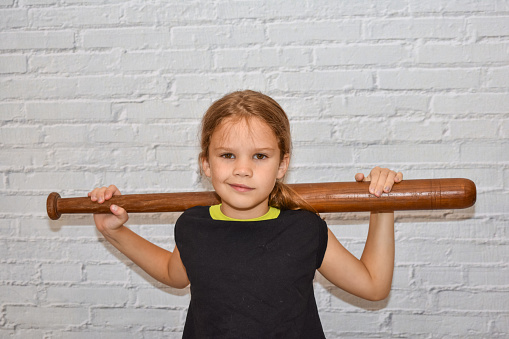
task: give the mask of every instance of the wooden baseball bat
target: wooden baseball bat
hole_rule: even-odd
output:
[[[319,213],[413,210],[462,209],[474,205],[476,198],[476,186],[471,180],[459,178],[450,178],[446,179],[431,179],[405,180],[394,185],[390,193],[383,193],[381,197],[376,197],[368,192],[369,182],[341,182],[289,184],[292,189],[313,208]],[[61,198],[59,194],[54,192],[47,197],[47,214],[53,220],[59,219],[61,214],[92,213],[110,213],[110,205],[115,204],[124,208],[130,213],[169,212],[180,212],[194,206],[206,206],[216,204],[220,202],[218,195],[211,191],[203,192],[173,193],[137,194],[115,196],[102,204],[91,201],[89,197],[69,198]]]

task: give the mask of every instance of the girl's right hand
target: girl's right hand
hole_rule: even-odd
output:
[[[94,221],[98,230],[102,233],[107,233],[118,229],[123,226],[128,219],[128,215],[124,208],[115,205],[111,205],[110,210],[112,214],[94,214]],[[119,190],[115,185],[111,185],[107,187],[102,187],[93,189],[88,195],[92,201],[97,202],[101,204],[110,199],[115,195],[121,195]]]

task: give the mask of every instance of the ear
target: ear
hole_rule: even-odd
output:
[[[282,179],[285,175],[287,171],[289,166],[290,158],[289,154],[285,154],[279,165],[277,176],[277,179]]]
[[[201,157],[201,168],[203,172],[205,175],[206,176],[210,178],[211,176],[211,171],[210,164],[207,158],[203,157],[202,159]]]

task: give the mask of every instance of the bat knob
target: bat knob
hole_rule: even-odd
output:
[[[61,215],[58,211],[57,206],[57,202],[61,197],[58,193],[54,192],[50,194],[49,193],[47,200],[47,213],[51,220],[57,220],[59,219]]]

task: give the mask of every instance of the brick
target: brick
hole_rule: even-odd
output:
[[[36,273],[36,268],[34,264],[24,263],[0,263],[0,281],[19,282],[29,282],[35,277]],[[3,301],[8,301],[3,298],[0,298]],[[13,300],[9,301],[13,303]]]
[[[127,281],[128,275],[126,266],[124,264],[116,263],[107,264],[101,263],[86,263],[84,270],[87,282],[100,283],[126,283]]]
[[[38,102],[30,102],[26,103],[26,115],[28,119],[37,121],[40,120],[46,121],[57,120],[71,120],[74,122],[95,120],[96,121],[112,121],[113,117],[111,111],[111,103],[104,101],[54,101],[52,102],[44,101]]]
[[[460,18],[449,18],[387,18],[370,20],[367,26],[367,37],[370,39],[410,39],[439,38],[443,39],[450,38],[457,38],[465,35],[464,30],[465,24],[465,20]]]
[[[0,50],[29,49],[69,49],[74,47],[74,32],[65,30],[63,31],[42,31],[32,32],[28,31],[10,32],[0,32]]]
[[[498,139],[499,135],[498,131],[499,129],[500,123],[499,119],[472,119],[466,120],[452,120],[450,124],[450,134],[447,139],[455,140],[460,139],[464,139],[470,141],[477,139]]]
[[[103,181],[105,183],[115,183],[119,187],[123,187],[127,188],[132,187],[146,190],[150,189],[151,191],[162,190],[166,191],[189,190],[195,181],[195,174],[186,169],[187,170],[173,170],[169,171],[159,170],[155,171],[143,170],[139,173],[131,172],[126,175],[122,176],[118,173],[112,172],[106,172]]]
[[[321,312],[320,315],[321,322],[326,331],[335,332],[335,331],[351,333],[358,333],[368,332],[380,333],[381,321],[378,314],[372,313],[345,313]]]
[[[172,45],[181,47],[198,46],[221,46],[233,44],[239,46],[257,43],[265,43],[264,26],[257,24],[251,24],[249,25],[241,24],[239,25],[232,25],[210,26],[205,25],[199,26],[183,26],[171,28],[171,37]]]
[[[256,48],[254,49],[222,49],[215,52],[214,55],[215,64],[216,68],[226,69],[239,68],[244,69],[264,67],[269,68],[278,67],[281,63],[278,51],[276,48]]]
[[[0,290],[0,299],[4,305],[8,303],[11,304],[15,303],[16,304],[28,304],[36,302],[37,298],[37,288],[34,286],[12,286],[6,285],[8,286],[3,286]]]
[[[443,266],[417,266],[415,268],[414,279],[417,286],[427,287],[440,286],[462,285],[464,283],[463,278],[463,270],[459,267]]]
[[[110,98],[113,96],[125,96],[134,97],[149,94],[162,94],[167,92],[167,85],[166,80],[160,77],[142,76],[96,76],[94,77],[83,77],[78,79],[77,84],[76,92],[70,97],[79,96],[103,98]]]
[[[25,116],[24,108],[23,104],[19,103],[0,103],[0,121],[4,122],[9,121],[16,120],[20,120],[24,118]]]
[[[350,45],[329,47],[315,48],[316,62],[317,66],[355,65],[395,65],[400,64],[409,60],[411,56],[411,51],[406,47],[399,44],[396,45],[382,44],[372,45]]]
[[[0,9],[0,29],[5,30],[13,28],[19,28],[28,26],[28,11],[25,9]]]
[[[304,43],[309,43],[319,41],[347,41],[360,39],[361,35],[361,20],[341,20],[338,21],[304,22],[297,21],[286,23],[271,23],[267,25],[267,32],[269,40],[276,44],[290,44],[295,42]]]
[[[40,239],[44,239],[49,243],[60,240],[67,241],[78,238],[82,240],[88,239],[96,242],[98,238],[98,233],[96,232],[93,220],[92,215],[66,215],[57,221],[52,221],[48,220],[44,209],[40,204],[41,208],[37,210],[44,218],[39,219],[35,216],[31,218],[21,219],[19,222],[19,237],[23,238],[24,242]],[[62,197],[73,197],[86,196],[86,193],[82,194],[74,194],[62,194]],[[46,198],[46,195],[41,198]]]
[[[120,24],[121,10],[120,6],[109,6],[91,7],[81,6],[79,7],[35,8],[30,11],[30,18],[31,26],[39,28],[52,27],[84,27],[100,25],[104,26]]]
[[[36,126],[2,126],[0,129],[0,144],[13,145],[27,145],[40,143],[42,140],[42,132],[40,128]]]
[[[165,166],[183,166],[190,167],[188,166],[196,167],[198,164],[198,155],[201,150],[197,147],[184,147],[186,148],[178,147],[158,147],[156,150],[156,160],[160,165]]]
[[[398,145],[390,146],[384,145],[380,146],[376,145],[371,145],[365,148],[360,148],[358,151],[358,161],[361,163],[380,163],[382,162],[387,164],[394,163],[436,163],[453,162],[459,160],[459,152],[454,146],[441,144],[416,144],[412,145]]]
[[[477,310],[494,311],[498,310],[501,311],[507,310],[507,306],[509,302],[509,296],[506,292],[492,291],[449,291],[446,290],[438,292],[438,308],[445,310]]]
[[[45,283],[50,282],[80,282],[82,279],[81,264],[52,263],[47,264],[41,264],[41,278]]]
[[[48,150],[43,148],[25,148],[21,149],[17,148],[11,149],[3,148],[0,154],[0,168],[4,167],[13,170],[22,170],[28,167],[34,166],[36,167],[41,166],[48,163],[50,156]]]
[[[366,143],[381,142],[387,140],[390,135],[389,121],[385,119],[374,119],[359,121],[360,120],[349,119],[351,120],[340,121],[334,129],[334,140],[336,140],[340,143],[357,142]]]
[[[499,265],[501,266],[479,267],[468,267],[466,277],[467,275],[468,286],[482,287],[493,286],[502,286],[506,285],[509,280],[509,271],[505,265]]]
[[[138,27],[134,28],[123,28],[101,29],[87,29],[82,32],[82,46],[87,49],[92,48],[108,48],[119,47],[129,49],[163,48],[170,47],[171,43],[170,38],[170,32],[165,28],[143,28]]]
[[[219,94],[222,96],[226,93],[247,88],[258,91],[265,92],[267,81],[264,75],[255,73],[241,74],[234,73],[236,74],[220,73],[222,74],[209,74],[205,76],[202,74],[186,74],[176,75],[174,84],[175,88],[175,93],[179,95],[186,94]]]
[[[406,334],[412,336],[419,334],[429,335],[430,331],[430,324],[433,324],[432,329],[434,334],[438,334],[449,335],[453,333],[458,335],[477,334],[483,334],[487,333],[490,320],[488,315],[475,315],[449,314],[445,315],[425,314],[392,314],[392,330],[393,334]]]
[[[42,99],[69,97],[74,97],[78,91],[78,79],[72,78],[39,78],[17,77],[15,78],[6,78],[4,81],[0,82],[0,99],[19,99],[23,100],[32,99]]]
[[[50,5],[55,4],[58,2],[55,0],[20,0],[19,3],[20,5],[25,6],[31,6],[46,5]]]
[[[70,171],[66,172],[49,172],[27,173],[9,173],[9,188],[16,190],[48,190],[55,189],[58,184],[61,187],[66,187],[76,189],[90,189],[94,181],[94,176],[92,173],[80,172],[73,172]]]
[[[330,110],[332,115],[343,115],[343,114],[356,116],[357,115],[369,116],[378,115],[389,116],[401,113],[403,114],[408,112],[414,115],[419,113],[422,114],[428,110],[429,99],[427,96],[406,94],[404,95],[375,95],[358,94],[349,96],[335,96],[332,101]]]
[[[299,92],[334,91],[343,91],[351,89],[371,89],[374,85],[371,71],[326,71],[304,72],[285,72],[280,74],[275,81],[275,85],[278,90],[293,92],[295,91]]]
[[[322,145],[318,146],[302,146],[297,148],[293,153],[291,162],[292,166],[318,165],[333,164],[344,164],[353,162],[353,155],[351,149],[335,146],[337,145]]]
[[[17,327],[22,328],[53,328],[74,325],[79,325],[89,320],[89,311],[87,308],[75,307],[45,307],[23,306],[6,306],[5,318],[8,322],[17,324]]]
[[[507,9],[507,4],[499,2],[487,0],[482,0],[471,3],[465,3],[462,1],[446,1],[436,0],[424,2],[413,0],[409,2],[410,11],[413,13],[467,13],[471,14],[477,12],[491,12],[493,11]]]
[[[108,124],[104,125],[97,125],[91,128],[90,135],[92,141],[99,143],[131,143],[135,138],[135,132],[133,126],[127,125],[119,125]]]
[[[200,119],[211,104],[211,100],[193,100],[183,99],[178,101],[156,100],[148,100],[137,103],[129,103],[114,105],[113,110],[120,113],[119,114],[121,118],[137,122],[146,122],[154,120],[190,119]]]
[[[483,17],[472,17],[467,20],[467,23],[474,32],[477,37],[501,37],[509,35],[509,17],[505,16],[487,16]]]
[[[487,243],[478,243],[473,241],[471,242],[459,242],[451,244],[449,258],[456,263],[496,263],[507,262],[509,258],[509,251],[507,245],[494,243],[493,244]]]
[[[92,337],[100,339],[136,339],[139,334],[132,329],[120,329],[110,328],[112,329],[104,328],[95,328],[91,330],[85,330],[81,328],[76,329],[68,329],[64,331],[54,331],[52,335],[56,339],[88,339]]]
[[[475,69],[470,70],[460,69],[416,69],[394,70],[379,70],[378,73],[380,89],[397,90],[413,90],[424,89],[429,90],[452,89],[471,89],[480,87],[480,71]]]
[[[489,113],[498,114],[502,114],[507,113],[507,106],[509,103],[509,94],[503,93],[471,93],[467,94],[437,94],[432,96],[431,103],[431,112],[435,114],[456,114],[460,115],[471,114],[485,114]]]
[[[6,74],[13,73],[25,73],[27,70],[27,61],[26,56],[20,55],[2,55],[0,58],[0,73]]]
[[[486,87],[491,88],[496,88],[507,89],[508,87],[507,81],[507,77],[509,77],[509,68],[492,68],[494,69],[489,69],[486,76]]]
[[[44,142],[52,144],[65,143],[65,145],[69,145],[76,144],[81,145],[89,141],[89,131],[86,125],[57,125],[53,126],[43,127]]]
[[[70,287],[48,286],[46,290],[46,296],[45,300],[49,303],[54,304],[72,304],[83,305],[106,306],[121,306],[127,304],[129,297],[129,292],[125,288],[117,287],[108,287],[100,286],[86,287],[82,286]]]
[[[67,53],[36,55],[31,56],[29,60],[29,68],[31,72],[46,74],[53,74],[72,73],[81,75],[107,73],[120,68],[119,63],[120,55],[115,51],[109,52],[77,53],[65,54]]]
[[[152,70],[163,71],[190,70],[194,71],[201,70],[211,70],[212,62],[211,52],[207,51],[191,50],[193,51],[185,51],[153,52],[131,52],[122,54],[120,62],[121,69],[131,71],[147,71]]]
[[[150,327],[156,327],[160,328],[165,327],[174,327],[180,325],[180,311],[164,309],[132,308],[96,308],[92,310],[92,317],[91,324],[95,326],[117,326],[124,327],[126,323],[131,326],[136,325],[140,325]]]
[[[393,282],[393,288],[388,298],[384,301],[380,302],[380,305],[377,309],[383,308],[400,312],[404,310],[419,310],[429,308],[431,304],[431,302],[429,294],[420,289],[415,288],[415,287],[409,290],[403,290],[394,288],[395,284]]]
[[[460,162],[466,162],[487,163],[492,162],[509,161],[509,153],[506,152],[509,146],[509,143],[503,142],[473,142],[471,141],[467,143],[463,143],[460,147]]]
[[[181,289],[165,288],[161,289],[147,288],[142,288],[137,290],[136,297],[136,305],[140,306],[157,307],[188,307],[190,299],[189,289]]]
[[[389,138],[392,140],[415,141],[434,141],[438,142],[444,139],[444,135],[446,131],[446,127],[443,122],[431,121],[414,121],[402,120],[397,119],[391,123],[393,137]]]
[[[198,122],[193,123],[189,123],[172,124],[149,124],[141,125],[138,132],[139,140],[141,143],[162,144],[165,146],[188,146],[193,144],[197,144],[198,129],[199,127]]]
[[[288,116],[291,124],[298,118],[313,118],[321,116],[323,108],[326,104],[325,103],[326,99],[321,98],[313,96],[311,97],[297,97],[273,97],[281,106],[285,112]]]
[[[456,65],[467,64],[483,64],[489,62],[503,62],[509,58],[509,48],[508,44],[502,43],[480,43],[463,45],[465,44],[449,44],[428,43],[417,47],[416,56],[416,60],[418,63],[429,64],[452,64]]]
[[[202,21],[206,22],[216,17],[216,8],[220,4],[206,3],[200,3],[198,6],[197,3],[183,3],[179,2],[169,3],[159,3],[155,4],[144,2],[140,2],[138,3],[133,3],[128,6],[123,7],[122,21],[131,24],[153,24],[153,25],[171,22],[198,22]]]
[[[292,137],[295,142],[326,142],[330,142],[333,135],[333,127],[331,123],[327,121],[320,122],[302,121],[294,121],[291,126],[291,131]],[[311,130],[314,133],[310,133]]]

